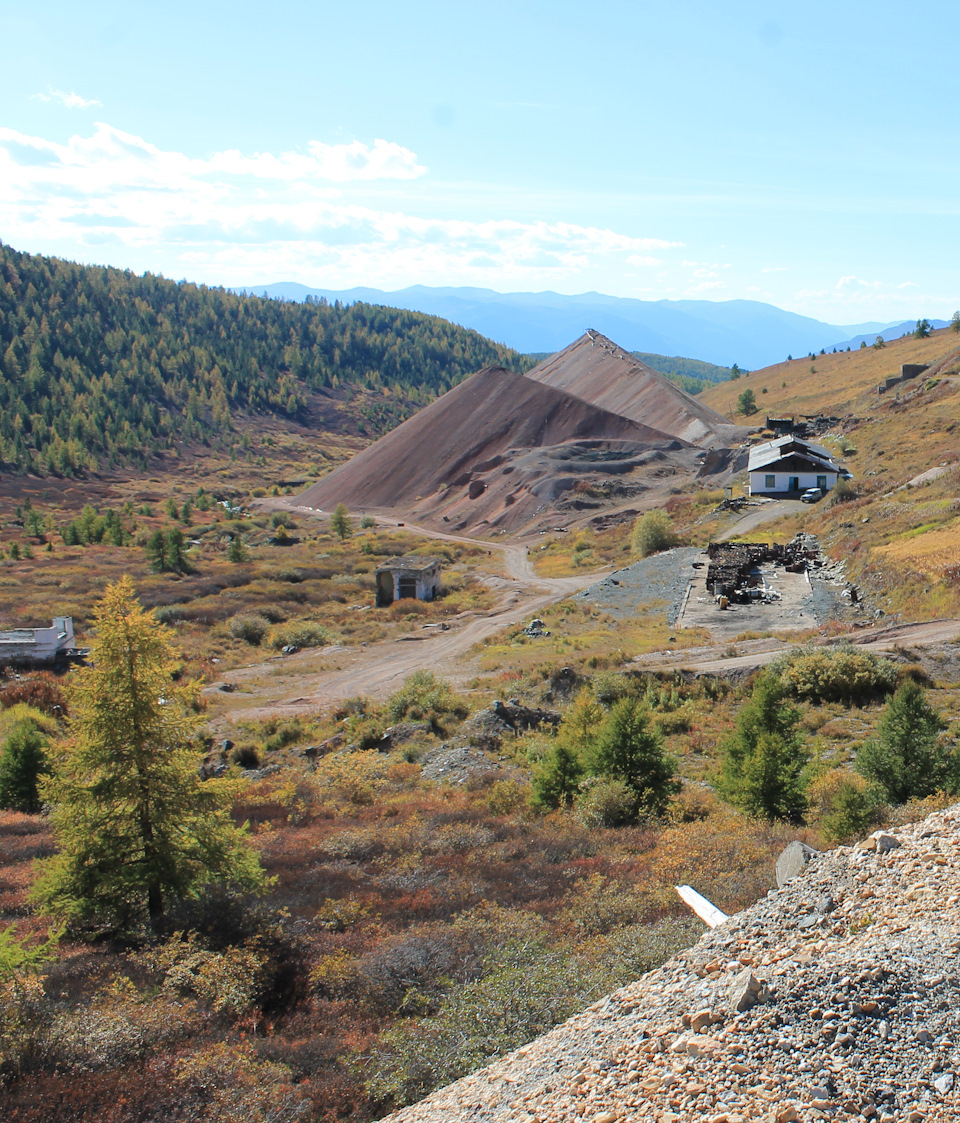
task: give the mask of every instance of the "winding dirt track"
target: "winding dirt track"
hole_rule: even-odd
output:
[[[525,543],[517,542],[501,543],[434,531],[405,521],[405,529],[436,539],[468,543],[502,555],[505,577],[487,577],[487,583],[500,592],[500,603],[493,614],[452,619],[449,630],[431,629],[368,647],[309,650],[225,672],[223,681],[236,687],[236,693],[223,694],[218,687],[209,688],[207,694],[218,702],[212,707],[236,720],[287,716],[312,711],[349,697],[361,695],[381,699],[395,690],[409,674],[422,669],[436,670],[455,683],[476,673],[470,666],[458,666],[458,659],[475,644],[507,626],[514,625],[564,597],[595,582],[610,567],[574,577],[545,578],[535,575]],[[320,513],[279,499],[262,505],[294,512],[300,517],[324,517]],[[397,526],[397,518],[391,514],[371,512],[381,523]]]

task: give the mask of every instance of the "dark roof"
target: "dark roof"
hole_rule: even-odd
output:
[[[441,559],[436,556],[408,556],[390,558],[376,566],[376,572],[381,572],[401,570],[407,572],[420,572],[438,566]]]

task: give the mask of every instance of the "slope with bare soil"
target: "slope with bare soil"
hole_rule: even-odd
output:
[[[701,400],[685,393],[663,376],[596,331],[589,330],[570,346],[545,360],[527,374],[528,378],[562,389],[607,410],[632,419],[696,444],[710,446],[739,441],[746,431],[741,427],[735,426]]]
[[[341,501],[352,507],[386,507],[411,512],[439,529],[445,523],[457,529],[514,528],[525,524],[585,475],[619,476],[683,451],[686,443],[632,418],[615,414],[563,391],[499,368],[488,368],[469,378],[299,496],[302,506],[328,510]],[[682,458],[687,472],[693,469],[692,454]]]

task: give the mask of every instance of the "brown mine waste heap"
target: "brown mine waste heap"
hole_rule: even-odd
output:
[[[515,530],[556,505],[579,481],[600,482],[646,468],[659,474],[694,473],[703,454],[679,430],[694,432],[702,443],[718,442],[723,419],[635,360],[624,363],[620,349],[593,332],[536,369],[543,377],[524,376],[499,368],[486,368],[458,385],[300,495],[299,504],[328,511],[341,501],[352,508],[393,508],[442,529]],[[590,354],[598,362],[606,397],[625,403],[625,410],[615,410],[588,395],[595,389]],[[663,416],[674,428],[666,429],[651,420]],[[614,394],[617,377],[631,385]],[[721,426],[710,428],[709,418],[718,418]]]
[[[566,348],[542,362],[527,374],[528,378],[562,389],[609,411],[638,420],[691,443],[703,445],[721,443],[727,439],[737,439],[744,431],[694,397],[681,390],[662,375],[596,331],[588,330],[583,336]]]
[[[864,843],[818,855],[794,842],[780,858],[777,873],[784,886],[707,933],[696,945],[537,1040],[388,1119],[395,1123],[489,1123],[508,1120],[547,1123],[809,1123],[815,1120],[886,1123],[956,1123],[960,1118],[960,978],[957,956],[960,945],[960,803],[912,825],[877,833]]]

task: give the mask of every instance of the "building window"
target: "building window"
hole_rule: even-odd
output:
[[[765,487],[768,489],[774,489],[776,486],[776,479],[775,475],[769,474],[765,476]]]
[[[827,475],[817,475],[817,482],[816,486],[822,490],[827,491]]]

